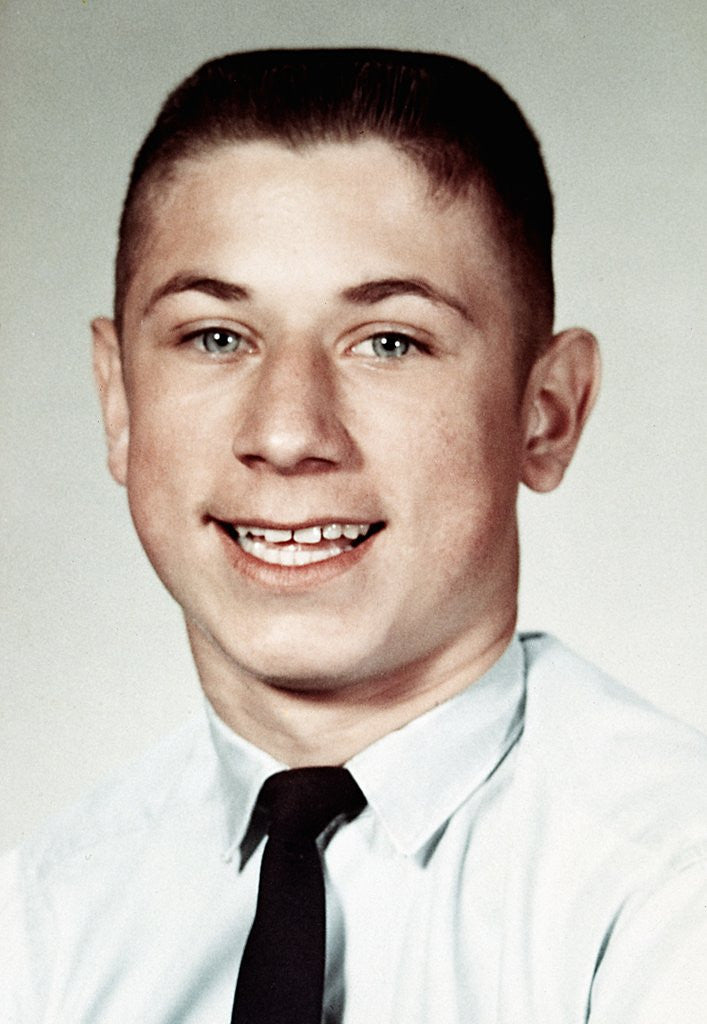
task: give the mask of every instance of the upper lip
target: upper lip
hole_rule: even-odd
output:
[[[327,514],[317,517],[309,517],[301,520],[284,522],[261,518],[247,516],[234,518],[225,518],[215,517],[217,521],[233,527],[238,526],[254,527],[259,529],[278,530],[299,530],[317,526],[325,526],[331,524],[339,524],[374,525],[384,522],[380,519],[346,514]]]

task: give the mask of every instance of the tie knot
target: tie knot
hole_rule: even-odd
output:
[[[261,789],[259,803],[269,816],[270,822],[268,832],[271,837],[291,842],[313,841],[334,818],[343,814],[350,818],[354,817],[365,807],[366,799],[348,770],[340,767],[308,767],[279,772],[267,779]]]

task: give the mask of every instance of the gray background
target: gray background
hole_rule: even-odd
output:
[[[576,463],[558,494],[522,497],[524,559],[520,624],[551,630],[659,705],[707,730],[707,699],[702,685],[705,488],[701,447],[704,436],[704,191],[704,17],[700,0],[658,3],[512,2],[357,0],[264,3],[113,0],[27,0],[0,3],[0,226],[2,245],[0,280],[3,627],[0,742],[5,796],[0,807],[0,846],[8,846],[33,829],[42,818],[199,708],[200,696],[177,609],[162,590],[133,536],[124,496],[106,475],[99,414],[89,372],[88,318],[110,310],[115,229],[130,160],[167,90],[202,60],[232,49],[284,45],[386,45],[454,52],[487,67],[516,97],[541,135],[557,198],[558,327],[580,322],[598,332],[606,361],[603,393]]]

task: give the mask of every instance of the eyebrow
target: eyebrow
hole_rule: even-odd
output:
[[[446,305],[469,322],[474,322],[469,309],[461,300],[421,278],[386,278],[364,282],[344,289],[340,294],[344,300],[357,305],[374,305],[392,297],[408,295],[421,297],[437,305]],[[175,274],[151,294],[143,310],[143,317],[147,316],[158,302],[168,296],[188,291],[197,291],[225,302],[241,302],[252,298],[252,293],[245,286],[218,278],[187,272]]]
[[[251,298],[251,293],[244,286],[221,279],[187,272],[175,274],[151,294],[143,310],[143,317],[147,316],[152,310],[156,304],[166,297],[182,293],[186,291],[197,291],[225,302],[243,301]]]
[[[406,295],[418,296],[438,305],[446,305],[472,323],[472,317],[468,308],[461,300],[421,278],[387,278],[385,279],[369,281],[346,289],[342,292],[342,297],[351,303],[372,305],[391,297]]]

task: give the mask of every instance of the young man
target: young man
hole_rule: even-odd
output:
[[[68,814],[6,864],[4,1020],[80,1024],[251,1021],[429,1024],[615,1024],[702,1021],[705,1008],[707,801],[705,744],[697,734],[668,721],[546,636],[515,636],[518,551],[515,504],[519,483],[544,492],[560,484],[594,400],[599,375],[596,342],[584,329],[552,334],[552,201],[537,143],[514,103],[481,71],[453,58],[383,51],[298,51],[232,55],[205,65],[170,97],[137,157],[121,223],[114,319],[94,322],[96,376],[104,411],[111,473],[127,490],[134,522],[150,560],[181,607],[207,702],[204,722],[186,730]]]

